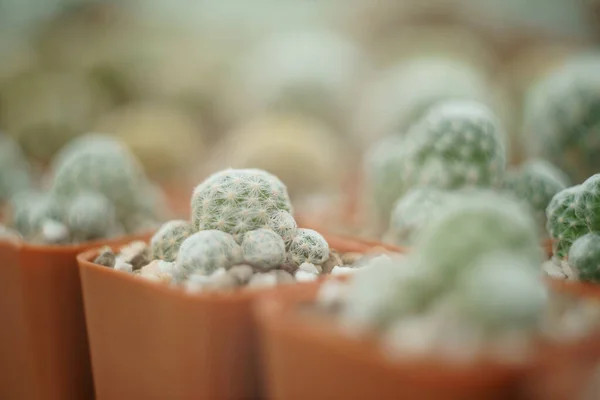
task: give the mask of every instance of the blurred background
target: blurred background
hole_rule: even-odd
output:
[[[529,156],[523,152],[522,105],[527,88],[572,55],[597,48],[600,37],[600,0],[258,0],[250,1],[188,0],[0,0],[0,130],[17,139],[30,159],[42,170],[66,141],[88,132],[107,132],[121,137],[143,162],[149,175],[174,192],[182,191],[182,207],[187,207],[190,189],[210,173],[226,167],[258,167],[277,174],[287,185],[298,213],[326,223],[334,230],[351,230],[348,216],[357,215],[363,153],[378,139],[394,131],[405,129],[412,117],[410,103],[429,96],[431,86],[448,95],[468,96],[488,104],[499,117],[508,135],[510,163],[520,163]]]

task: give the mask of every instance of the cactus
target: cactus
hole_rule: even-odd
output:
[[[273,215],[279,211],[291,212],[292,208],[285,185],[275,176],[264,171],[256,169],[228,169],[213,174],[196,187],[192,196],[192,209],[194,226],[198,230],[216,229],[232,234],[239,244],[245,233],[268,225]]]
[[[453,200],[448,202],[444,210],[424,228],[416,243],[414,253],[419,266],[424,269],[429,269],[441,288],[451,286],[461,275],[468,274],[480,256],[495,252],[509,252],[526,260],[531,265],[538,269],[542,261],[542,254],[539,244],[537,228],[532,217],[522,205],[509,197],[487,190],[481,190],[462,195],[456,195]]]
[[[600,170],[600,159],[597,155],[600,151],[600,77],[597,72],[600,65],[600,58],[597,54],[580,57],[576,57],[555,70],[535,85],[527,95],[525,107],[525,129],[528,150],[531,155],[547,159],[567,173],[573,182],[580,183],[586,178]]]
[[[506,162],[505,147],[505,136],[496,118],[490,110],[482,104],[470,101],[448,101],[433,107],[407,134],[408,157],[405,158],[406,164],[403,171],[406,175],[406,189],[416,186],[430,186],[446,189],[455,189],[467,186],[492,187],[501,185]]]
[[[575,241],[571,247],[568,254],[568,261],[570,266],[575,269],[578,278],[582,281],[589,282],[600,283],[600,234],[596,233],[589,233],[582,236]]]
[[[242,250],[231,235],[218,230],[205,230],[195,233],[184,240],[180,248],[176,261],[177,279],[183,279],[193,273],[200,273],[208,275],[221,268],[227,269],[242,262]]]
[[[66,209],[66,213],[65,220],[70,232],[77,241],[83,241],[107,237],[110,235],[117,224],[116,212],[113,206],[108,199],[99,193],[91,192],[80,192],[69,203]]]
[[[10,200],[11,216],[11,224],[25,239],[29,239],[40,233],[45,222],[52,220],[52,221],[63,222],[65,211],[56,197],[48,193],[44,193],[32,191],[26,191],[18,194]]]
[[[596,232],[600,231],[600,174],[596,174],[586,180],[583,184],[574,186],[563,190],[555,195],[548,206],[546,211],[547,219],[547,229],[550,236],[554,241],[554,253],[559,257],[563,258],[567,255],[572,244],[580,237],[590,232]]]
[[[486,255],[476,260],[469,274],[462,277],[453,293],[460,309],[471,319],[489,328],[496,329],[530,328],[539,322],[543,309],[547,306],[548,296],[546,288],[538,273],[539,264],[531,264],[532,260],[517,256],[509,252],[505,253],[500,252]]]
[[[424,187],[422,188],[416,188],[411,190],[397,202],[392,213],[389,231],[386,236],[389,241],[396,245],[403,246],[410,246],[414,244],[416,238],[423,227],[436,213],[444,204],[448,195],[446,193],[433,188]]]
[[[290,244],[288,254],[289,262],[295,265],[300,265],[304,262],[319,265],[325,262],[329,257],[329,246],[326,240],[316,231],[309,229],[300,228]]]
[[[244,261],[249,264],[264,270],[268,270],[276,267],[280,265],[284,262],[286,254],[285,244],[281,236],[269,229],[259,229],[247,232],[244,236],[242,244],[242,249]]]
[[[151,250],[153,258],[171,262],[175,261],[180,248],[183,242],[195,232],[193,225],[190,222],[181,220],[172,220],[163,224],[154,235],[151,240]]]
[[[539,159],[528,161],[519,168],[508,171],[505,178],[505,188],[521,200],[530,206],[539,225],[542,227],[546,227],[546,209],[554,196],[559,192],[568,186],[568,178],[559,170],[551,164],[544,160]]]
[[[64,199],[68,199],[78,193],[90,191],[102,194],[115,206],[118,218],[122,219],[135,212],[139,197],[143,195],[142,188],[144,177],[143,171],[135,158],[124,148],[120,151],[111,145],[105,145],[100,147],[88,146],[82,146],[54,166],[52,190],[55,195]]]
[[[22,191],[30,189],[32,185],[30,166],[18,143],[8,136],[0,133],[0,201],[7,201],[13,196]]]
[[[267,227],[277,233],[284,241],[287,250],[291,242],[297,233],[297,223],[293,216],[287,211],[278,210],[271,215],[269,220],[267,224]]]
[[[52,160],[52,165],[51,169],[55,171],[61,165],[69,158],[84,150],[93,149],[98,149],[103,148],[107,151],[122,152],[127,152],[127,150],[123,143],[114,136],[109,134],[93,132],[84,134],[66,143],[55,155]]]

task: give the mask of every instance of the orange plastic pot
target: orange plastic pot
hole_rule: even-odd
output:
[[[583,388],[600,358],[600,335],[595,334],[576,344],[556,346],[540,344],[535,358],[527,365],[509,367],[484,361],[470,365],[445,365],[434,358],[417,362],[388,360],[375,337],[353,338],[344,334],[331,318],[299,312],[300,308],[313,302],[319,285],[310,285],[293,292],[273,293],[260,299],[255,306],[261,340],[262,356],[268,398],[275,400],[385,399],[446,400],[494,400],[499,399],[526,400],[575,400],[577,391]]]
[[[89,248],[100,246],[107,242],[91,242],[75,246],[40,246],[17,242],[1,241],[0,246],[0,398],[4,400],[14,400],[46,399],[50,400],[89,399],[94,395],[79,275],[76,255]],[[129,242],[135,238],[129,237],[108,242],[114,244]]]
[[[261,397],[260,376],[255,320],[251,308],[254,300],[269,292],[294,292],[301,289],[304,284],[288,285],[267,290],[241,291],[235,293],[189,294],[183,290],[151,282],[91,263],[96,253],[92,251],[79,255],[79,261],[96,394],[96,399],[255,399]],[[373,246],[360,241],[325,235],[332,247],[344,251],[365,251]]]

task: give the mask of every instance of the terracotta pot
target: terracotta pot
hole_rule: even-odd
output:
[[[59,400],[92,398],[93,388],[80,284],[76,255],[87,249],[100,246],[106,243],[113,244],[129,242],[135,238],[129,237],[106,242],[92,242],[74,246],[39,246],[18,242],[0,241],[0,398],[4,400],[54,399]]]
[[[253,399],[260,398],[260,366],[257,362],[257,346],[255,322],[251,309],[254,300],[269,292],[294,292],[302,289],[305,284],[288,285],[266,290],[252,291],[240,291],[236,293],[190,294],[179,288],[172,288],[91,263],[96,253],[92,251],[79,255],[79,261],[97,399]],[[332,247],[344,251],[365,251],[373,246],[369,243],[324,234]]]
[[[275,400],[384,399],[475,400],[508,399],[565,400],[577,398],[574,391],[583,387],[600,357],[600,335],[596,334],[577,344],[554,346],[540,344],[536,357],[529,364],[519,367],[480,362],[475,364],[445,366],[433,358],[417,362],[388,360],[374,337],[354,338],[345,335],[331,318],[297,312],[300,307],[313,302],[319,285],[310,285],[293,292],[274,293],[263,297],[255,306],[262,345],[262,357],[269,398]]]

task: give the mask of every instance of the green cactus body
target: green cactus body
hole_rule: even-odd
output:
[[[431,186],[444,189],[456,189],[467,186],[488,187],[498,187],[502,181],[506,162],[504,136],[496,118],[490,110],[482,104],[469,101],[448,101],[432,108],[407,134],[407,141],[409,156],[405,158],[406,188],[418,186]]]
[[[241,247],[242,247],[244,262],[264,270],[268,270],[276,267],[282,264],[285,260],[286,252],[284,240],[276,233],[269,229],[258,229],[245,233]]]
[[[12,198],[10,202],[12,221],[12,226],[26,239],[30,238],[40,232],[46,222],[50,220],[60,222],[64,220],[65,211],[58,200],[49,193],[32,192],[23,192]]]
[[[109,236],[117,223],[115,209],[108,199],[99,193],[91,192],[83,192],[76,195],[69,203],[66,210],[66,224],[74,238],[79,241],[83,241],[102,238]]]
[[[22,191],[30,189],[32,185],[30,166],[25,156],[16,141],[0,132],[0,201],[7,201],[13,196]]]
[[[429,221],[444,204],[447,194],[436,189],[425,187],[411,190],[397,202],[392,213],[390,224],[390,229],[387,236],[394,244],[401,246],[410,246],[414,244],[415,239],[424,225]]]
[[[481,255],[505,251],[522,258],[538,269],[541,264],[542,258],[537,229],[534,221],[525,208],[518,202],[510,198],[491,191],[481,190],[462,195],[457,195],[447,205],[444,210],[424,228],[416,243],[415,258],[420,267],[430,270],[432,275],[437,280],[440,288],[448,287],[462,275],[469,272],[470,268]]]
[[[458,306],[473,320],[489,328],[497,329],[532,328],[539,320],[543,310],[547,304],[548,296],[547,291],[537,272],[540,264],[532,264],[531,260],[516,256],[510,253],[494,253],[478,258],[470,268],[470,273],[461,277],[454,292]]]
[[[586,180],[580,187],[579,194],[577,198],[577,205],[575,210],[579,218],[584,220],[590,231],[595,231],[600,232],[600,174],[595,174]]]
[[[568,178],[559,170],[549,163],[543,160],[532,160],[527,162],[518,169],[507,172],[505,180],[505,188],[518,198],[530,206],[540,226],[545,228],[546,224],[546,209],[554,196],[559,192],[568,186]]]
[[[573,182],[579,183],[600,170],[600,103],[600,76],[597,72],[600,67],[600,57],[594,56],[585,59],[575,59],[561,67],[534,86],[528,95],[525,107],[525,130],[529,154],[549,160],[567,173]]]
[[[153,259],[158,259],[170,262],[175,261],[180,248],[183,242],[195,232],[193,225],[190,222],[182,220],[171,220],[162,225],[151,239],[150,245]]]
[[[279,211],[291,212],[292,208],[286,187],[277,177],[262,170],[254,169],[228,169],[214,174],[208,178],[195,189],[192,198],[193,225],[199,230],[216,229],[232,234],[238,243],[243,239],[243,235],[249,231],[268,226],[272,216]]]
[[[61,163],[55,165],[52,190],[55,195],[64,198],[69,198],[81,192],[97,192],[105,196],[116,207],[118,219],[123,219],[136,212],[136,207],[139,201],[138,196],[142,195],[141,186],[144,179],[143,172],[140,166],[132,155],[125,151],[117,151],[111,146],[102,146],[98,148],[82,148],[63,159]]]
[[[292,215],[288,212],[279,210],[271,214],[267,227],[272,230],[276,233],[283,239],[287,249],[296,235],[298,227],[297,228],[297,223]]]
[[[579,279],[586,282],[600,283],[600,234],[596,233],[589,233],[575,240],[568,253],[568,261],[570,266],[574,268],[577,272]]]
[[[193,273],[200,273],[209,275],[218,269],[223,268],[227,269],[242,262],[243,258],[241,248],[236,242],[230,234],[217,230],[205,230],[195,233],[184,240],[180,248],[176,261],[177,274],[180,278],[184,278]]]
[[[316,231],[309,229],[299,228],[289,247],[288,261],[296,265],[299,265],[303,263],[309,263],[319,265],[325,262],[329,257],[329,246],[326,240]]]
[[[102,133],[87,133],[67,142],[55,155],[52,160],[52,170],[56,170],[67,159],[83,150],[92,149],[106,149],[106,151],[121,152],[127,152],[127,150],[123,143],[115,137],[111,135]]]
[[[581,192],[582,186],[578,185],[566,189],[556,194],[551,201],[546,210],[547,222],[547,231],[553,240],[553,250],[554,254],[562,258],[566,257],[572,244],[580,237],[590,232],[585,217],[578,209],[579,204],[578,200]]]

